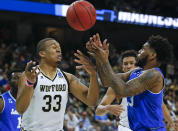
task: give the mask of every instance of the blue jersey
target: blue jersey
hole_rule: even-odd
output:
[[[15,98],[11,95],[10,91],[7,92],[1,95],[2,99],[3,97],[4,104],[4,108],[2,112],[0,114],[0,131],[20,131],[21,119],[21,117],[16,110],[16,102]]]
[[[164,88],[158,93],[153,93],[147,90],[142,93],[135,96],[129,97],[127,97],[128,107],[128,116],[129,124],[130,128],[134,131],[152,131],[150,130],[157,131],[166,131],[164,122],[163,121],[163,111],[162,107],[163,101],[163,92]],[[140,69],[136,69],[130,76],[130,79],[128,80],[131,80],[137,77],[144,72],[142,68],[138,68]],[[162,74],[163,80],[164,78],[163,74],[159,68],[153,68],[158,71]]]

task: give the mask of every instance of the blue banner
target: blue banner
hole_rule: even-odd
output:
[[[116,12],[112,10],[107,10],[104,9],[100,10],[96,10],[97,17],[95,18],[98,20],[103,21],[116,22],[120,23],[133,24],[149,26],[161,27],[168,28],[178,29],[178,18],[174,18],[168,17],[159,16],[143,14],[134,13],[119,11],[120,12]],[[52,4],[36,2],[12,0],[0,0],[0,10],[4,10],[21,12],[32,13],[48,15],[60,16],[65,17],[66,15],[67,10],[69,6],[69,5],[56,4]]]

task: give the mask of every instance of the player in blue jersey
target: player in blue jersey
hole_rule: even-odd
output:
[[[11,87],[11,90],[4,93],[5,94],[0,95],[0,131],[20,131],[21,129],[21,125],[20,127],[21,121],[21,117],[17,111],[16,110],[16,99],[18,87],[18,81],[22,71],[23,70],[17,69],[16,70],[10,71],[8,77],[9,83]]]
[[[163,114],[162,107],[163,99],[164,81],[164,77],[161,71],[158,67],[160,67],[162,63],[166,62],[171,59],[172,53],[172,47],[168,41],[168,40],[160,36],[153,36],[149,37],[148,41],[144,44],[142,48],[139,52],[137,57],[138,61],[137,65],[141,68],[124,73],[115,74],[112,69],[109,62],[108,58],[109,52],[109,46],[105,40],[102,45],[98,33],[89,39],[91,40],[87,44],[87,49],[89,50],[89,54],[93,56],[96,60],[97,68],[99,72],[100,77],[104,86],[112,88],[115,92],[116,96],[127,97],[128,107],[128,114],[129,124],[130,128],[134,131],[165,131],[165,125],[163,121]]]

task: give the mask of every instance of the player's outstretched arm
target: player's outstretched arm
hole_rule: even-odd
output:
[[[27,63],[27,67],[26,65],[25,71],[21,76],[19,80],[18,86],[18,90],[16,102],[16,108],[19,113],[19,114],[23,114],[26,110],[28,107],[30,103],[30,101],[33,95],[34,89],[34,84],[36,81],[37,75],[41,72],[37,73],[36,72],[36,71],[38,67],[37,65],[33,70],[29,71],[30,66],[35,65],[35,63],[31,61]]]
[[[108,55],[107,51],[102,48],[103,45],[101,46],[98,45],[96,39],[95,41],[95,36],[93,36],[89,43],[88,49],[90,53],[89,54],[94,57],[99,64],[96,68],[100,70],[100,76],[107,78],[105,81],[106,86],[111,87],[115,92],[116,96],[120,96],[124,97],[137,95],[138,94],[146,90],[151,90],[155,91],[155,90],[159,92],[160,90],[159,88],[151,89],[154,87],[158,87],[156,86],[162,84],[163,81],[161,73],[155,70],[151,69],[144,72],[143,74],[136,78],[130,81],[126,82],[124,82],[122,78],[128,78],[127,75],[121,75],[121,77],[117,77],[117,76],[113,71],[110,64],[108,59]],[[162,86],[158,86],[161,87],[162,90]],[[97,34],[96,37],[98,36]],[[122,77],[123,76],[125,77]]]
[[[90,77],[90,81],[89,88],[85,86],[85,85],[81,83],[79,79],[75,77],[75,76],[68,73],[66,73],[68,77],[70,85],[70,90],[73,94],[75,96],[83,102],[89,106],[96,106],[98,104],[99,92],[99,85],[97,77],[97,74],[94,66],[91,62],[81,51],[77,50],[77,53],[73,54],[79,59],[75,59],[75,63],[76,62],[82,65],[78,66],[75,67],[78,69],[83,69],[88,73]]]
[[[146,90],[149,90],[155,93],[158,93],[162,88],[163,83],[163,79],[161,73],[156,70],[152,69],[147,70],[143,72],[140,76],[127,82],[124,82],[121,77],[116,77],[118,76],[114,75],[108,62],[105,63],[104,62],[100,68],[102,68],[103,75],[108,78],[107,81],[108,85],[115,91],[117,97],[118,96],[126,97],[129,96],[134,96],[143,92]],[[120,75],[123,76],[125,75]]]
[[[101,116],[102,116],[109,112],[114,115],[117,116],[119,116],[122,111],[124,110],[121,105],[110,105],[115,99],[116,97],[114,92],[112,88],[110,87],[109,87],[105,95],[101,101],[101,102],[98,106],[96,110],[96,115]]]
[[[104,62],[100,67],[102,71],[102,75],[108,78],[106,82],[107,82],[107,86],[108,84],[115,92],[116,96],[126,97],[129,96],[134,96],[143,92],[146,90],[148,90],[152,91],[156,93],[160,91],[162,88],[163,83],[163,79],[161,73],[156,70],[152,69],[147,70],[142,74],[138,77],[127,82],[124,82],[122,77],[128,76],[123,74],[125,74],[124,72],[122,75],[117,74],[119,75],[118,76],[114,74],[111,67],[110,66],[109,62]],[[153,87],[157,87],[157,86],[160,88],[156,88],[152,89]],[[125,73],[127,74],[129,73]]]
[[[90,81],[89,88],[80,82],[80,80],[75,76],[71,74],[67,73],[66,74],[69,80],[70,92],[76,97],[84,103],[89,106],[96,106],[98,104],[99,92],[99,85],[97,80],[97,76],[96,73],[91,75],[90,76]]]

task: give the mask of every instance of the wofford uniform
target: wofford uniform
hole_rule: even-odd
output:
[[[36,86],[34,86],[34,93],[29,106],[25,112],[22,117],[22,127],[24,130],[31,131],[59,131],[63,130],[64,113],[65,113],[66,106],[68,99],[68,89],[69,87],[67,78],[65,74],[59,69],[57,69],[56,77],[52,80],[43,74],[42,72],[38,75],[37,80]]]

